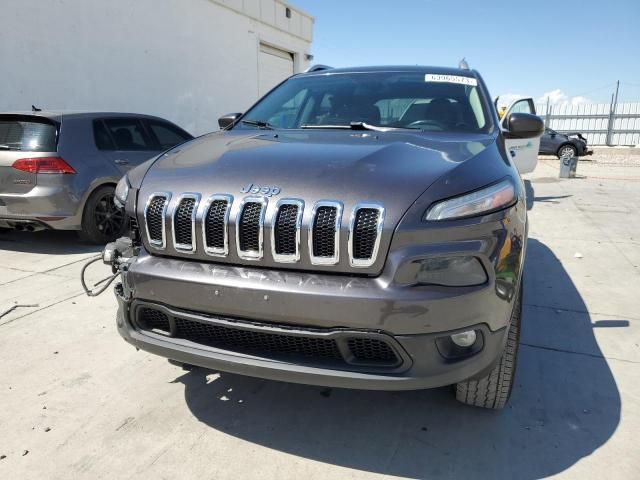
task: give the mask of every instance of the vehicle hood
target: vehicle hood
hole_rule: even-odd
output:
[[[343,201],[346,211],[357,202],[380,202],[388,209],[405,211],[436,179],[477,155],[495,142],[495,138],[489,135],[439,134],[389,132],[323,131],[297,131],[293,132],[269,131],[232,131],[207,135],[182,145],[161,156],[152,165],[143,179],[141,191],[142,196],[158,191],[169,191],[175,195],[184,192],[195,192],[206,196],[216,193],[230,194],[237,198],[246,195],[246,186],[271,187],[270,192],[278,192],[277,198],[302,198],[307,204],[324,199]]]
[[[579,132],[569,132],[563,135],[564,137],[581,141],[585,143],[587,143],[587,139]]]

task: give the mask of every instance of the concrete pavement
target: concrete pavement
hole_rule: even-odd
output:
[[[393,393],[328,389],[267,381],[216,372],[185,372],[162,359],[131,348],[120,339],[114,327],[115,301],[110,291],[93,300],[82,295],[78,275],[83,262],[98,250],[78,243],[73,235],[50,233],[0,235],[0,313],[16,302],[40,305],[32,308],[18,308],[0,321],[0,479],[139,478],[256,479],[467,478],[640,478],[640,308],[640,168],[591,165],[581,162],[577,172],[587,177],[568,181],[557,179],[557,160],[543,161],[527,182],[530,204],[530,236],[527,255],[524,323],[516,386],[509,407],[500,413],[456,404],[449,389]],[[95,280],[108,274],[106,267],[98,265],[90,272]]]

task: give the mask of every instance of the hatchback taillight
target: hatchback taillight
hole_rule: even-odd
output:
[[[15,169],[29,173],[42,174],[75,174],[76,172],[65,160],[60,157],[36,157],[34,158],[25,158],[16,160],[12,166]]]

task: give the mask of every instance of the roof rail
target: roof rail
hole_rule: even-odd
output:
[[[317,64],[308,68],[304,73],[320,71],[333,69],[334,68],[326,65],[318,64]]]

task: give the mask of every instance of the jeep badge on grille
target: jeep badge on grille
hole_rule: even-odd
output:
[[[281,191],[280,187],[274,186],[261,186],[253,184],[248,184],[241,188],[241,193],[261,194],[270,197],[274,195],[278,195]]]

